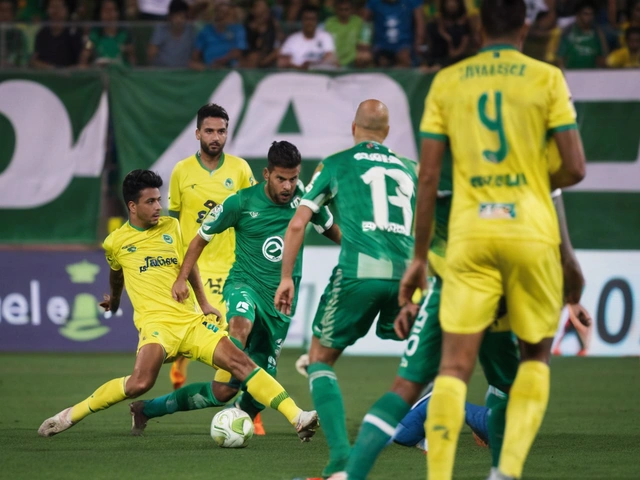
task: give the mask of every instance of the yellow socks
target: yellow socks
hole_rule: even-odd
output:
[[[429,480],[448,480],[452,478],[453,469],[458,439],[464,420],[464,406],[467,390],[466,384],[460,379],[450,376],[440,376],[436,378],[433,389],[433,393],[428,408],[427,420],[425,424],[429,451],[427,456],[428,474]]]
[[[503,445],[500,457],[499,470],[506,475],[517,478],[521,477],[525,460],[541,424],[548,403],[550,386],[550,376],[549,365],[534,360],[521,363],[514,383],[511,389],[506,414],[506,426]]]
[[[293,426],[296,426],[296,418],[301,410],[289,396],[282,386],[262,369],[258,368],[246,379],[244,383],[246,391],[250,393],[253,398],[264,405],[277,410],[284,415]]]
[[[92,413],[109,408],[111,406],[127,398],[125,391],[125,385],[129,376],[111,380],[98,388],[91,396],[74,406],[71,411],[71,422],[76,423]]]

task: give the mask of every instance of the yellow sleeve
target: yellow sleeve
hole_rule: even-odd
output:
[[[563,75],[560,69],[554,68],[552,75],[553,75],[551,84],[549,113],[547,129],[550,134],[568,129],[577,128],[576,121],[576,113],[571,98],[570,92]]]
[[[117,251],[114,251],[114,247],[113,245],[114,241],[114,237],[113,233],[108,236],[103,243],[103,248],[105,252],[105,255],[107,262],[112,270],[121,270],[122,268],[116,259]]]
[[[243,189],[255,185],[255,180],[251,168],[246,160],[242,160],[243,163],[242,168],[241,180],[239,183],[239,189]]]
[[[607,66],[615,68],[621,68],[625,66],[624,49],[619,49],[614,51],[607,57],[606,62]]]
[[[169,207],[168,206],[169,211],[174,211],[179,212],[181,209],[181,194],[180,190],[181,178],[181,165],[179,162],[174,168],[171,175],[170,179],[168,199]]]
[[[424,138],[430,138],[442,141],[448,141],[448,133],[443,115],[442,101],[440,91],[440,81],[441,75],[437,74],[432,84],[428,94],[425,100],[425,106],[423,115],[420,126],[420,135]]]

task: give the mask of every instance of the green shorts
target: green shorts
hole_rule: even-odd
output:
[[[376,330],[377,336],[383,339],[399,340],[393,329],[393,323],[399,311],[398,300],[399,281],[388,279],[365,279],[343,278],[341,268],[336,267],[333,271],[330,281],[323,294],[313,322],[313,335],[318,338],[323,346],[341,350],[353,344],[359,339],[366,335],[375,319],[379,315]]]
[[[437,276],[430,278],[430,288],[429,292],[422,302],[415,322],[410,333],[405,351],[401,360],[397,375],[402,378],[415,383],[428,384],[435,378],[438,372],[441,356],[442,331],[439,320],[439,313],[442,284],[442,279]],[[509,330],[500,331],[505,322],[497,321],[495,325],[489,328],[480,347],[479,360],[489,384],[500,389],[513,384],[519,363],[519,355],[518,348],[515,338]],[[498,312],[500,319],[504,317],[502,312]]]
[[[277,372],[277,363],[283,343],[287,335],[290,324],[290,317],[277,311],[272,300],[268,301],[257,293],[254,289],[244,284],[232,284],[226,283],[223,292],[227,309],[227,320],[229,321],[236,316],[246,318],[252,322],[253,326],[244,351],[256,364],[267,371],[271,376],[275,377]]]

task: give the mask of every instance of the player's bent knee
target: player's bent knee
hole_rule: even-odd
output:
[[[128,398],[136,398],[142,395],[150,390],[154,386],[155,382],[155,378],[135,378],[131,377],[127,382],[126,387],[126,394]]]
[[[410,381],[398,376],[394,380],[391,390],[398,395],[407,403],[411,405],[417,400],[425,385]]]
[[[231,400],[237,393],[238,389],[222,383],[214,381],[212,385],[212,389],[214,396],[218,401],[223,402],[227,402]]]

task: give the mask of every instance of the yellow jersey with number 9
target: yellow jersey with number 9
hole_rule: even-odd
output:
[[[199,228],[211,209],[220,204],[229,196],[241,189],[246,188],[255,184],[251,169],[244,159],[223,152],[217,169],[210,171],[201,163],[199,152],[177,163],[171,175],[169,191],[169,211],[179,212],[180,225],[183,235],[184,252],[186,252],[191,241],[197,234]],[[235,230],[229,229],[214,237],[204,250],[198,262],[201,272],[226,274],[234,263],[235,257]]]
[[[449,142],[453,159],[453,198],[449,229],[449,243],[462,239],[487,238],[529,239],[552,244],[560,243],[557,218],[550,195],[549,164],[547,141],[554,132],[576,128],[575,113],[568,88],[561,71],[557,68],[526,56],[511,46],[495,45],[483,49],[476,55],[443,70],[436,75],[426,100],[424,113],[420,128],[422,137]]]

